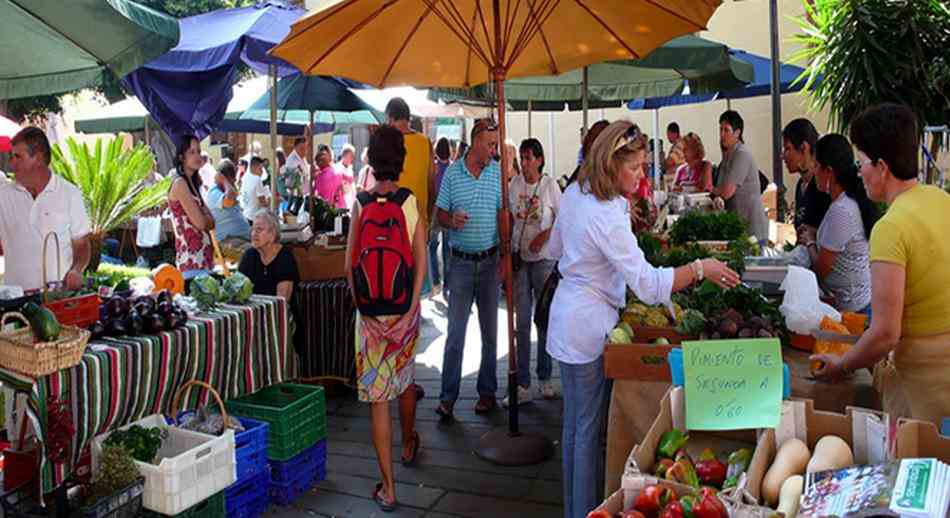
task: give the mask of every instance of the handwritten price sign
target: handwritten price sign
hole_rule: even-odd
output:
[[[684,383],[685,391],[687,428],[698,430],[732,430],[754,428],[774,427],[778,425],[781,407],[783,371],[780,341],[773,339],[721,340],[683,343]]]

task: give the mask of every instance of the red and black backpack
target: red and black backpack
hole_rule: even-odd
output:
[[[353,277],[354,289],[357,298],[356,304],[361,314],[371,316],[403,315],[410,310],[412,298],[414,258],[405,216],[402,207],[412,193],[409,189],[401,188],[396,191],[385,195],[362,192],[356,197],[361,207],[358,223],[358,234],[356,244],[352,251]]]

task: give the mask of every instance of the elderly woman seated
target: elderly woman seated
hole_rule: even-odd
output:
[[[271,211],[265,211],[257,216],[251,228],[251,248],[245,252],[239,264],[239,271],[245,275],[253,282],[255,294],[278,296],[290,301],[295,285],[299,280],[297,264],[291,251],[279,243],[279,223],[277,218]]]

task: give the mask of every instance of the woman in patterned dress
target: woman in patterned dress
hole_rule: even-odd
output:
[[[213,249],[209,232],[214,229],[215,224],[214,219],[200,194],[201,180],[198,171],[202,165],[199,141],[194,135],[187,135],[181,138],[176,151],[174,178],[169,191],[169,208],[172,214],[175,237],[176,261],[178,269],[183,272],[191,270],[213,270]]]
[[[392,461],[392,428],[389,406],[391,400],[398,399],[402,436],[402,464],[408,466],[413,465],[421,445],[419,434],[415,429],[416,395],[414,388],[414,357],[420,322],[420,297],[426,275],[427,255],[426,231],[414,195],[409,195],[402,206],[413,255],[412,300],[410,309],[405,314],[379,317],[360,315],[360,339],[356,351],[356,375],[360,400],[370,403],[374,443],[383,480],[377,484],[372,497],[383,511],[392,512],[396,506]],[[398,180],[404,164],[406,153],[403,134],[393,126],[382,126],[371,136],[368,157],[377,182],[368,192],[374,194],[391,194],[399,189]],[[352,252],[359,241],[361,205],[357,201],[351,210],[352,217],[346,255],[346,270],[352,292],[353,290]]]

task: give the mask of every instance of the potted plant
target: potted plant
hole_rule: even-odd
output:
[[[80,143],[69,137],[66,141],[68,149],[68,156],[58,144],[52,147],[51,170],[79,188],[82,193],[91,226],[91,256],[87,271],[97,271],[100,260],[102,243],[107,234],[146,210],[159,206],[166,201],[171,179],[167,178],[151,184],[146,181],[154,168],[154,159],[149,149],[142,143],[130,149],[123,149],[123,140],[116,139],[106,142],[99,138],[93,147]]]
[[[88,492],[82,511],[83,518],[122,518],[138,516],[142,508],[142,494],[144,487],[144,481],[135,465],[132,454],[125,447],[108,445],[103,448],[98,465],[98,470]]]

